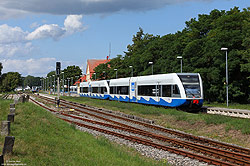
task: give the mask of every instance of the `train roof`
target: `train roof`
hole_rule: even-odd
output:
[[[130,77],[120,78],[114,79],[110,79],[110,81],[115,80],[121,80],[122,81],[128,79],[135,78],[150,77],[159,77],[166,76],[181,75],[197,75],[200,73],[166,73],[168,74],[163,74],[149,75],[142,76]]]

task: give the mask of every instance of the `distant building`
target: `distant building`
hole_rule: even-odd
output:
[[[109,60],[107,56],[107,59],[91,59],[87,60],[86,76],[86,79],[88,82],[91,81],[92,76],[95,72],[94,73],[94,68],[101,64],[104,64],[110,61],[110,58]]]
[[[77,90],[79,94],[80,88],[80,83],[83,82],[87,82],[91,81],[92,76],[95,72],[94,73],[94,68],[101,64],[104,64],[110,61],[109,56],[107,56],[107,59],[91,59],[87,60],[86,74],[79,78],[73,85],[76,85],[78,87]]]

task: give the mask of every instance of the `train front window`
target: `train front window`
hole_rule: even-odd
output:
[[[186,84],[188,85],[184,85],[184,87],[186,94],[187,98],[200,98],[201,96],[200,86],[198,85],[190,85]]]
[[[199,78],[198,74],[178,74],[179,77],[184,87],[186,93],[186,97],[189,98],[200,98],[201,96],[201,92]]]
[[[198,75],[184,75],[178,74],[179,77],[182,83],[199,83],[199,79]]]

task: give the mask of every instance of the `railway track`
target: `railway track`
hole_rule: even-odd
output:
[[[186,135],[183,133],[167,129],[157,126],[137,121],[127,118],[122,117],[91,108],[81,104],[78,104],[62,100],[60,105],[67,107],[72,108],[76,111],[96,118],[105,121],[105,123],[103,122],[92,120],[75,115],[63,113],[64,112],[59,113],[61,117],[60,118],[68,122],[87,128],[112,135],[135,142],[167,151],[199,160],[210,164],[219,165],[250,165],[250,150],[227,144],[218,142],[203,138],[198,137],[188,134]],[[128,125],[112,120],[111,117],[125,121],[129,121],[131,123],[135,123],[142,126],[176,135],[179,137],[183,137],[190,140],[195,141],[195,142],[186,141],[170,138],[164,135],[161,135],[146,131],[139,128]],[[87,122],[93,124],[97,124],[101,126],[105,126],[109,128],[125,131],[136,134],[140,136],[144,136],[146,138],[141,138],[133,136],[132,137],[111,131],[103,129],[98,128],[75,121],[76,119],[82,122]],[[52,99],[39,96],[39,98],[48,102],[52,103],[56,102]],[[181,149],[178,149],[164,145],[164,141],[175,146],[181,147]],[[57,112],[52,109],[38,103],[32,99],[32,101],[53,112]],[[111,118],[105,118],[104,116],[96,115],[95,113],[101,114]],[[225,149],[220,149],[216,147],[222,147]],[[209,146],[200,143],[210,144]],[[75,120],[70,120],[66,118],[74,119]],[[152,141],[152,139],[159,142]],[[182,149],[188,149],[188,151]]]

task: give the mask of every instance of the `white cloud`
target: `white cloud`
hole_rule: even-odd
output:
[[[60,27],[56,24],[49,24],[51,25],[46,24],[39,27],[32,32],[28,34],[26,38],[27,40],[31,40],[47,38],[52,38],[55,40],[57,40],[67,35],[70,35],[74,33],[79,32],[86,30],[87,27],[83,26],[82,19],[82,15],[68,15],[65,20],[64,23],[64,27]]]
[[[13,13],[19,13],[23,14],[25,12],[50,14],[63,15],[78,14],[76,15],[85,14],[104,14],[117,12],[122,11],[144,11],[156,9],[164,7],[164,6],[178,3],[182,3],[188,1],[213,1],[211,0],[20,0],[1,0],[0,5],[2,8],[2,15],[0,15],[0,18],[12,17],[18,14]]]
[[[0,60],[0,63],[2,63],[3,67],[2,73],[13,72],[17,72],[21,74],[23,76],[31,75],[36,76],[41,76],[43,77],[47,75],[47,73],[48,73],[55,70],[56,62],[57,61],[56,58],[45,57],[47,58],[33,59],[35,58],[25,59],[27,60],[8,59]],[[67,67],[68,66],[77,65],[75,66],[80,66],[79,62],[67,61],[61,61],[61,68],[63,69]]]
[[[64,29],[60,27],[56,24],[52,24],[48,25],[46,24],[44,25],[43,25],[39,27],[35,30],[27,35],[26,39],[29,40],[41,39],[46,38],[53,38],[55,40],[59,39],[59,38],[65,34],[65,30],[62,30]]]
[[[20,27],[11,27],[6,24],[2,24],[4,25],[0,25],[0,57],[11,57],[17,54],[28,54],[31,50],[32,52],[33,48],[32,44],[25,39],[28,32],[24,32]]]
[[[68,35],[85,30],[86,28],[81,21],[82,19],[82,15],[71,15],[67,16],[64,22],[64,27],[60,27],[59,25],[55,24],[46,24],[36,28],[33,32],[26,32],[19,27],[13,27],[9,26],[6,24],[0,25],[0,57],[10,57],[15,55],[19,55],[23,54],[27,55],[29,52],[33,50],[32,41],[34,40],[47,38],[51,38],[54,40],[58,40]],[[36,22],[34,25],[38,25]]]
[[[32,44],[33,43],[28,42],[26,43],[18,43],[4,44],[0,44],[0,57],[13,57],[15,55],[26,55],[30,53],[34,48]]]
[[[35,59],[21,60],[6,59],[1,61],[2,65],[3,65],[3,69],[2,73],[5,73],[10,71],[17,72],[21,73],[23,76],[30,75],[43,76],[49,72],[53,70],[55,70],[55,63],[56,59],[54,58],[43,58],[39,59]]]
[[[0,25],[0,44],[5,44],[21,42],[25,40],[25,36],[29,33],[28,32],[24,32],[20,27],[11,27],[6,24],[2,24],[4,25]]]
[[[82,15],[70,15],[65,19],[64,24],[65,29],[69,35],[70,34],[77,32],[82,31],[86,29],[86,27],[84,27],[81,21],[82,17]]]

